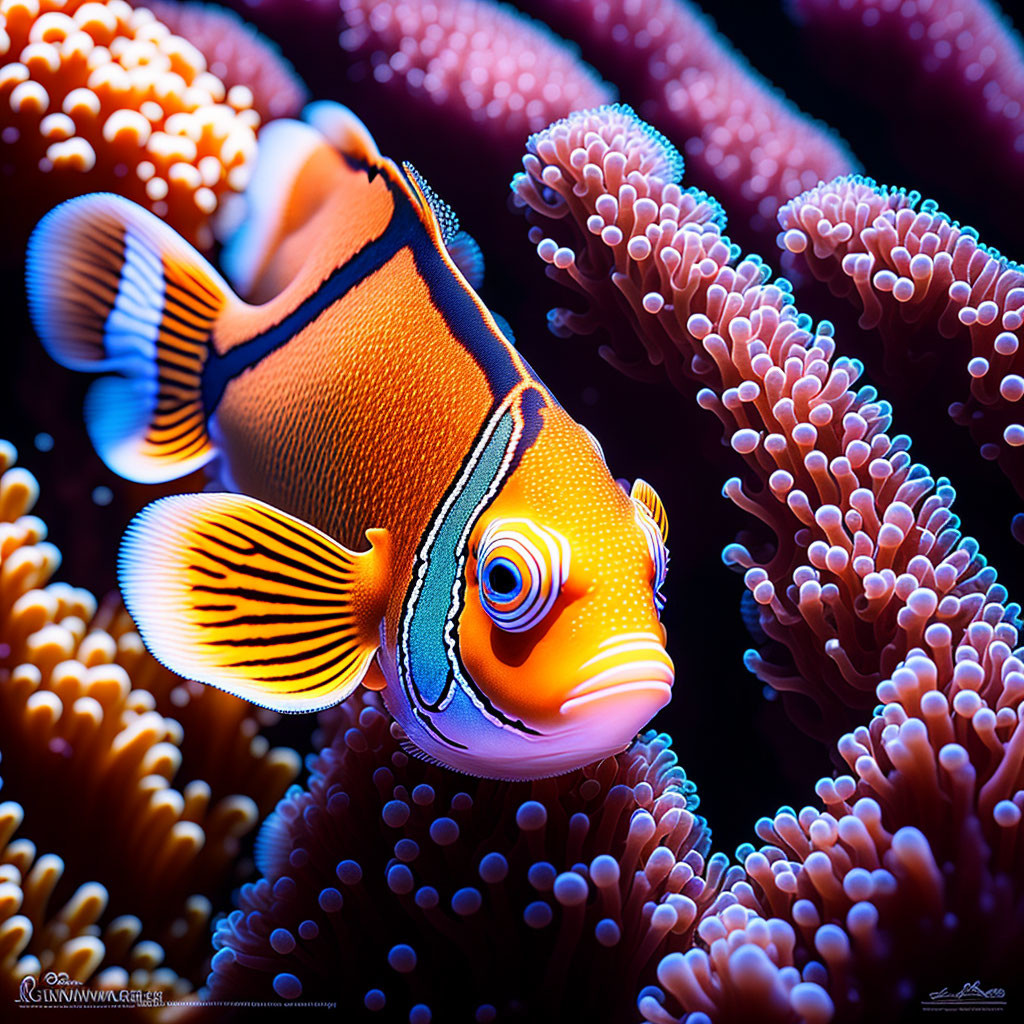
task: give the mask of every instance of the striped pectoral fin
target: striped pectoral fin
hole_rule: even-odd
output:
[[[160,482],[183,476],[209,461],[216,452],[209,436],[201,397],[201,376],[217,320],[236,299],[221,277],[200,254],[154,215],[126,199],[107,193],[75,198],[56,207],[39,223],[30,241],[27,260],[27,282],[31,314],[42,343],[56,361],[75,370],[111,374],[94,383],[86,403],[86,424],[96,449],[110,467],[124,477],[141,482]]]
[[[369,670],[379,643],[379,631],[390,586],[389,536],[385,530],[368,530],[369,551],[352,552],[313,526],[251,497],[208,493],[164,498],[148,506],[130,524],[120,551],[119,576],[126,603],[150,651],[176,673],[223,689],[247,700],[284,712],[316,711],[340,702],[360,684]]]

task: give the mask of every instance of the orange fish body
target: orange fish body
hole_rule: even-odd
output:
[[[70,201],[44,218],[30,245],[28,281],[33,315],[44,344],[65,366],[103,373],[87,399],[87,423],[98,450],[112,468],[133,480],[170,480],[216,458],[225,493],[178,496],[152,503],[130,525],[121,552],[121,589],[151,651],[177,672],[284,711],[315,710],[338,702],[362,682],[384,686],[384,699],[414,749],[449,766],[483,776],[519,778],[552,775],[621,749],[668,698],[673,677],[658,613],[667,556],[667,523],[657,495],[640,480],[628,496],[612,478],[592,437],[565,413],[514,348],[452,257],[460,253],[471,278],[473,253],[447,211],[414,172],[382,158],[357,119],[342,108],[320,106],[318,127],[277,121],[260,138],[267,152],[252,186],[253,212],[224,257],[233,277],[260,305],[241,301],[217,272],[160,221],[124,200],[102,194]]]

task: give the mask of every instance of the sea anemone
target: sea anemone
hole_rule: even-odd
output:
[[[540,254],[560,278],[620,311],[655,360],[667,360],[680,387],[694,377],[708,385],[698,393],[701,406],[719,414],[733,448],[765,484],[755,491],[734,478],[725,494],[773,526],[778,547],[760,563],[740,544],[727,549],[725,559],[746,569],[746,583],[761,608],[760,628],[789,648],[800,675],[787,677],[752,653],[748,664],[773,685],[844,702],[883,701],[876,717],[840,738],[838,751],[854,773],[817,782],[823,808],[783,809],[756,827],[764,848],[740,847],[746,876],[722,893],[696,926],[697,943],[678,941],[657,967],[661,989],[641,995],[639,1009],[653,1024],[673,1024],[696,1012],[717,1021],[865,1019],[900,1006],[930,983],[950,983],[949,970],[981,975],[1011,970],[1024,933],[1021,855],[1017,835],[1024,798],[1024,667],[1018,650],[1018,612],[971,540],[959,536],[948,481],[935,481],[908,457],[909,438],[887,436],[890,411],[871,389],[850,390],[861,368],[837,352],[831,330],[798,313],[783,281],[770,284],[760,261],[738,256],[707,215],[684,223],[679,186],[629,167],[652,144],[646,125],[623,126],[621,111],[574,115],[532,139],[514,193],[536,221],[571,235],[575,250],[534,233]]]
[[[881,328],[894,358],[903,368],[909,364],[902,356],[916,348],[938,354],[946,364],[950,356],[938,339],[961,339],[970,387],[970,400],[953,404],[949,412],[960,425],[969,426],[986,459],[997,460],[1024,496],[1024,422],[1019,402],[1024,396],[1024,352],[1019,351],[1024,331],[1024,269],[979,242],[977,231],[948,218],[933,201],[920,202],[919,193],[877,186],[873,180],[852,176],[821,184],[793,199],[779,211],[780,242],[789,253],[802,253],[815,277],[862,306],[861,328]]]
[[[363,690],[326,715],[325,738],[334,741],[312,760],[308,788],[294,787],[265,825],[256,844],[257,862],[264,877],[242,889],[238,908],[216,926],[210,998],[331,998],[345,1015],[387,1008],[387,1019],[513,1019],[545,1020],[570,1011],[577,1019],[624,1020],[670,934],[685,937],[722,887],[741,876],[721,855],[709,856],[710,835],[704,819],[694,814],[697,798],[665,736],[646,732],[628,752],[563,776],[534,783],[510,783],[471,779],[405,754],[376,694]]]
[[[83,882],[60,907],[50,906],[67,868],[65,860],[53,854],[38,854],[36,844],[26,838],[14,838],[23,818],[23,807],[12,801],[0,802],[0,998],[15,1000],[24,978],[38,979],[47,973],[66,974],[73,982],[108,989],[130,988],[163,994],[166,999],[182,997],[194,991],[191,983],[164,964],[166,951],[160,944],[142,936],[144,926],[140,917],[128,914],[108,919],[108,889],[96,882]],[[202,949],[210,911],[209,900],[194,895],[182,908],[176,931],[177,942],[191,953]]]
[[[8,0],[0,14],[0,140],[0,170],[6,175],[32,175],[36,185],[22,193],[33,198],[17,214],[31,223],[56,201],[86,191],[110,189],[147,206],[200,246],[213,244],[209,220],[224,195],[242,190],[247,183],[256,146],[255,131],[259,121],[249,88],[239,85],[229,89],[209,71],[200,51],[173,33],[145,8],[134,8],[122,0]]]
[[[739,222],[742,235],[766,243],[774,233],[775,216],[780,204],[819,181],[858,169],[857,161],[832,130],[802,113],[750,65],[714,27],[712,22],[698,7],[683,0],[541,0],[530,6],[562,33],[581,42],[585,57],[622,87],[622,95],[682,146],[696,184],[717,194]]]
[[[851,720],[845,709],[871,707],[875,688],[906,657],[932,623],[941,623],[959,638],[972,622],[1003,619],[1006,593],[970,538],[961,538],[951,507],[955,493],[948,480],[935,480],[909,457],[910,438],[887,434],[892,412],[871,387],[851,390],[863,370],[858,362],[837,354],[832,326],[797,313],[787,281],[768,282],[768,268],[755,256],[739,260],[706,196],[630,166],[631,154],[648,152],[652,133],[640,120],[623,129],[620,109],[578,113],[531,138],[522,173],[513,182],[514,196],[536,221],[530,236],[552,273],[594,298],[604,320],[613,315],[642,341],[648,360],[665,366],[675,386],[691,391],[694,378],[702,383],[697,402],[721,418],[731,446],[747,462],[748,483],[734,477],[725,484],[725,495],[768,525],[776,535],[775,549],[752,552],[745,544],[730,544],[722,557],[744,570],[764,634],[788,648],[793,666],[775,665],[749,651],[747,665],[774,688],[814,699],[819,717],[810,717],[803,702],[789,704],[804,730],[834,739]],[[559,314],[554,318],[560,326],[594,328],[591,315]],[[540,227],[562,235],[560,245]]]
[[[871,722],[841,736],[837,750],[854,773],[818,782],[822,808],[782,809],[755,829],[765,846],[739,848],[747,876],[727,887],[696,925],[697,942],[673,939],[657,970],[661,989],[641,995],[639,1010],[654,1024],[709,1018],[716,1021],[864,1019],[892,1009],[950,980],[949,970],[1006,977],[1024,933],[1019,827],[1024,799],[1024,663],[1017,648],[1019,612],[952,514],[953,488],[910,461],[909,438],[886,435],[891,410],[870,389],[850,390],[861,367],[836,353],[831,329],[797,313],[785,282],[770,283],[760,260],[741,259],[711,218],[679,216],[707,198],[700,192],[682,201],[679,186],[629,166],[652,145],[647,125],[622,126],[621,111],[594,111],[572,116],[532,139],[513,193],[530,210],[539,253],[554,275],[595,298],[638,333],[650,358],[670,365],[678,387],[701,379],[700,404],[716,412],[759,490],[732,479],[724,489],[733,500],[773,526],[778,546],[759,563],[742,544],[728,547],[725,560],[743,566],[765,632],[788,647],[800,674],[787,677],[754,654],[747,661],[769,683],[813,696],[825,712],[834,698],[859,706],[874,698],[882,702]],[[540,224],[560,234],[562,245],[543,235]]]
[[[549,29],[506,6],[483,0],[437,0],[431,3],[375,3],[370,0],[340,0],[345,26],[340,38],[343,48],[357,59],[352,74],[372,77],[378,84],[397,83],[426,109],[443,108],[445,114],[518,151],[523,137],[575,109],[610,101],[614,91],[579,59],[577,49],[554,36]]]
[[[8,797],[2,843],[8,844],[4,882],[13,887],[4,906],[9,942],[2,957],[4,986],[15,986],[22,975],[53,969],[72,957],[77,979],[86,981],[100,965],[151,971],[166,962],[171,973],[132,975],[134,987],[160,986],[176,973],[193,977],[203,969],[210,898],[232,881],[241,837],[253,828],[299,771],[298,756],[286,748],[270,749],[250,706],[174,677],[146,654],[127,617],[112,604],[99,608],[90,592],[50,581],[61,559],[41,520],[29,514],[39,490],[30,473],[14,466],[13,447],[0,443],[0,717],[0,747]],[[46,904],[63,873],[63,886],[78,885],[78,896],[51,921]],[[71,838],[84,837],[68,861],[59,858]],[[33,842],[9,839],[21,823]],[[137,956],[130,951],[143,929],[147,938]],[[54,852],[37,858],[36,849]]]
[[[819,780],[816,790],[823,807],[786,808],[756,824],[763,847],[741,846],[747,877],[719,896],[696,930],[708,949],[678,949],[660,962],[658,980],[681,1010],[706,1012],[715,1020],[831,1020],[890,1019],[915,998],[980,977],[992,982],[1012,976],[1024,930],[1024,855],[1020,837],[1024,790],[1024,671],[1013,626],[976,623],[954,647],[946,629],[933,625],[925,640],[877,690],[882,706],[868,724],[841,738],[838,748],[853,774]],[[681,1019],[650,994],[640,1007],[648,1021],[667,1024]]]
[[[174,0],[153,0],[146,4],[160,22],[164,24],[176,35],[185,38],[201,52],[206,60],[209,72],[221,80],[229,91],[236,86],[248,88],[252,95],[252,105],[264,123],[274,118],[297,116],[308,99],[308,91],[291,64],[282,56],[278,47],[232,11],[206,3]]]

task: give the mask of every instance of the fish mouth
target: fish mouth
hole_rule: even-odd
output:
[[[674,667],[659,637],[652,633],[638,633],[619,636],[601,644],[598,654],[580,666],[581,673],[591,669],[584,679],[570,690],[560,708],[560,713],[564,715],[586,705],[611,698],[646,694],[648,702],[659,701],[659,708],[669,701],[674,675]]]

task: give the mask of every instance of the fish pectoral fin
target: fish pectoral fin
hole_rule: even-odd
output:
[[[126,604],[153,656],[178,674],[223,689],[241,698],[283,712],[313,712],[343,701],[365,678],[380,642],[378,634],[390,588],[390,539],[386,529],[367,530],[370,550],[355,553],[305,522],[256,499],[242,495],[205,493],[168,497],[150,504],[129,524],[119,555],[119,577]]]
[[[659,496],[652,486],[641,478],[637,478],[632,485],[630,492],[630,497],[640,504],[650,515],[661,535],[663,543],[667,544],[669,526],[667,513]]]

